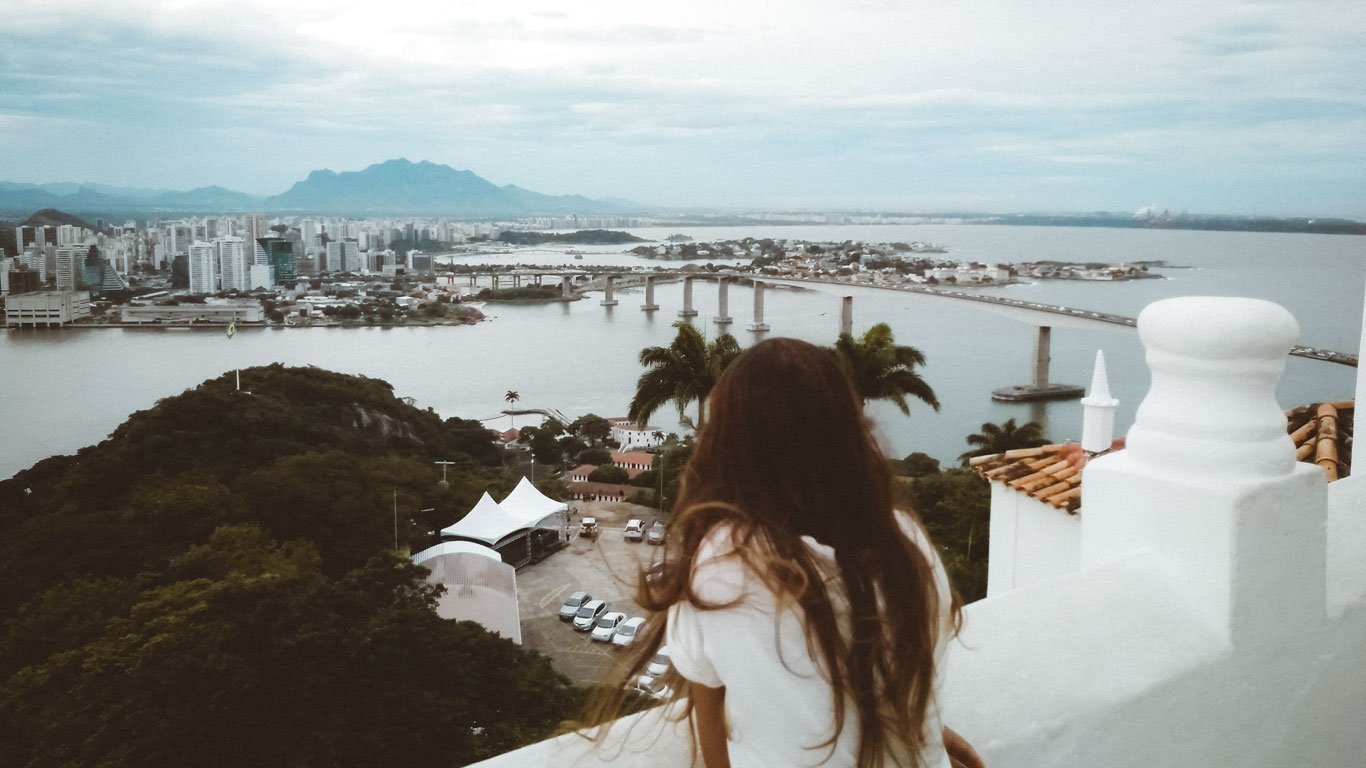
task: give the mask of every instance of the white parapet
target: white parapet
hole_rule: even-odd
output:
[[[1128,435],[1126,450],[1090,462],[1083,481],[1082,568],[1143,552],[1157,553],[1179,575],[1213,627],[1238,643],[1288,629],[1291,622],[1319,620],[1324,609],[1326,490],[1322,471],[1296,462],[1294,446],[1286,432],[1284,412],[1273,396],[1287,355],[1299,329],[1289,312],[1271,302],[1231,298],[1181,298],[1160,301],[1143,310],[1137,323],[1153,378]]]

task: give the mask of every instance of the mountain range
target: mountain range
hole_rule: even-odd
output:
[[[632,204],[614,200],[595,200],[580,195],[550,196],[512,185],[498,186],[472,172],[430,162],[395,159],[372,165],[360,171],[316,170],[281,194],[262,197],[213,186],[181,191],[68,182],[33,184],[0,181],[0,211],[30,211],[36,208],[52,208],[89,213],[220,213],[258,210],[271,213],[370,215],[377,214],[418,214],[463,217],[485,217],[510,215],[619,213],[635,209]]]

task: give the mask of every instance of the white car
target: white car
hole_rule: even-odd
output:
[[[668,647],[664,645],[659,650],[646,667],[646,675],[650,677],[659,678],[663,677],[671,668],[671,660]]]
[[[621,647],[625,647],[634,642],[638,635],[642,633],[642,629],[645,622],[645,617],[632,617],[625,620],[616,630],[611,640],[614,646]]]
[[[645,532],[643,520],[639,519],[631,519],[627,521],[624,530],[624,539],[628,541],[639,541],[643,540]]]
[[[663,699],[667,697],[672,693],[671,688],[660,679],[649,675],[640,675],[633,686],[633,690],[641,694],[657,700]]]
[[[618,626],[627,619],[626,614],[622,612],[609,612],[604,614],[597,620],[591,633],[591,640],[610,642]]]
[[[594,599],[582,605],[576,613],[572,623],[574,629],[580,631],[588,631],[596,621],[607,609],[606,603],[602,600]]]

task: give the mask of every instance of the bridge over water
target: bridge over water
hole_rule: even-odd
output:
[[[957,289],[917,284],[896,284],[858,283],[825,278],[678,271],[630,272],[590,272],[582,270],[513,270],[468,275],[472,286],[482,274],[490,274],[495,289],[504,279],[516,286],[526,280],[541,286],[545,277],[559,280],[564,299],[576,298],[582,290],[603,290],[602,306],[617,306],[614,289],[630,284],[643,285],[646,298],[640,309],[648,312],[661,309],[654,299],[654,288],[657,281],[683,281],[683,307],[677,314],[686,320],[699,315],[693,304],[693,283],[699,280],[718,283],[718,312],[713,322],[723,326],[735,322],[729,313],[728,289],[731,282],[747,282],[753,286],[753,321],[747,329],[760,333],[771,330],[764,318],[764,288],[769,285],[815,285],[840,289],[854,288],[893,291],[974,304],[979,308],[1037,327],[1032,383],[1024,385],[995,389],[993,397],[1007,401],[1078,397],[1085,393],[1081,386],[1052,383],[1048,377],[1052,328],[1091,328],[1099,326],[1136,327],[1136,318],[1109,313],[982,294]],[[1357,355],[1299,345],[1291,349],[1289,355],[1357,367]],[[842,295],[840,333],[852,333],[853,295]]]

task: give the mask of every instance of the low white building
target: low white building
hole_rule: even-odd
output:
[[[642,425],[631,419],[624,417],[615,417],[607,419],[611,427],[610,440],[618,443],[621,451],[631,451],[656,447],[663,444],[665,437],[662,431],[657,427],[650,425]]]
[[[61,326],[89,317],[91,313],[88,291],[41,291],[8,296],[5,302],[5,318],[7,326],[24,327],[40,327]]]

